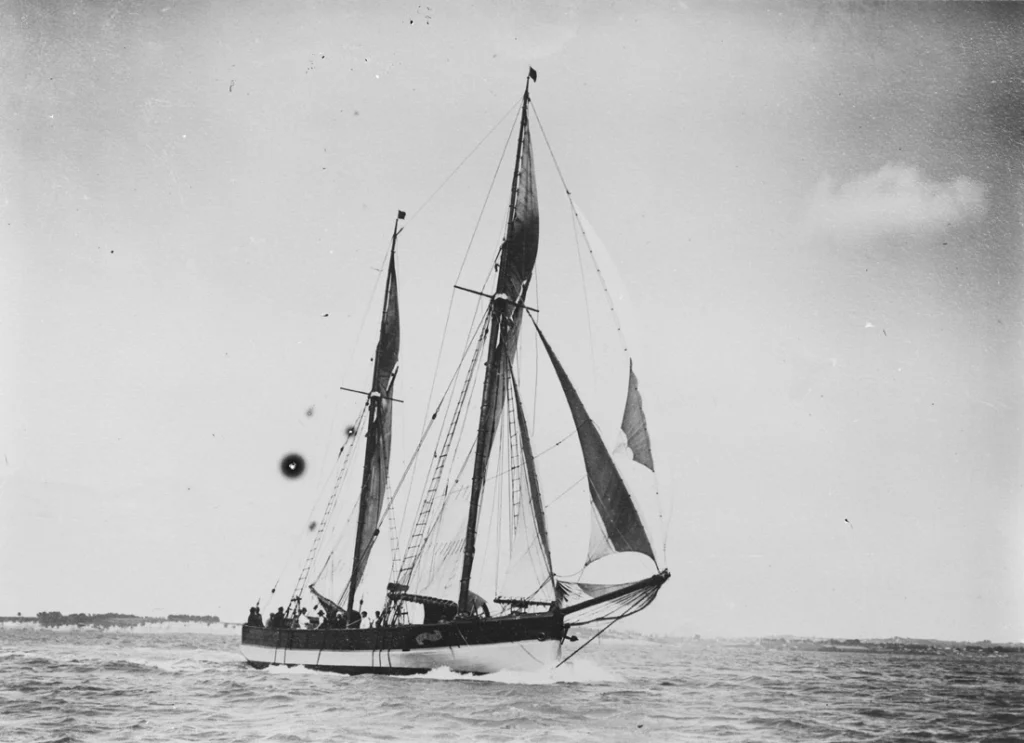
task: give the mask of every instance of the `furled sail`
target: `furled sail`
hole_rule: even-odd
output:
[[[376,350],[369,404],[369,419],[351,579],[349,585],[349,610],[351,610],[356,592],[377,534],[386,489],[391,447],[392,405],[392,392],[399,358],[400,328],[397,282],[394,253],[392,249],[388,272],[379,338]]]
[[[657,562],[650,541],[632,498],[601,436],[556,355],[542,332],[538,329],[538,334],[548,354],[569,406],[575,424],[583,455],[595,517],[606,539],[607,547],[606,552],[636,552],[645,554]],[[592,544],[591,555],[595,551]]]
[[[309,590],[322,606],[327,613],[334,614],[340,614],[344,611],[342,607],[316,590],[314,586],[310,585]]]

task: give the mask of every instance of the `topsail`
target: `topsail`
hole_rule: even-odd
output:
[[[532,147],[528,121],[523,110],[520,167],[513,186],[515,194],[508,232],[501,250],[501,257],[497,288],[498,295],[503,295],[516,304],[524,301],[537,257],[539,238],[539,217]]]

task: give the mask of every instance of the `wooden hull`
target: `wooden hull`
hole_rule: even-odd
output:
[[[303,666],[311,669],[344,673],[415,674],[442,667],[461,673],[484,674],[505,670],[530,671],[552,666],[559,659],[564,630],[562,618],[551,613],[459,621],[427,625],[408,625],[360,630],[325,629],[309,630],[279,630],[245,626],[242,635],[241,653],[251,665],[260,669],[270,665]]]

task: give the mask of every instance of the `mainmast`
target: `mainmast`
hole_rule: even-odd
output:
[[[390,453],[392,390],[396,374],[400,339],[395,252],[400,221],[404,219],[406,213],[399,211],[394,224],[388,273],[378,341],[374,361],[373,379],[368,397],[369,417],[362,483],[359,503],[357,527],[347,605],[348,614],[353,610],[356,592],[371,549],[379,530],[380,513],[386,487]]]
[[[515,354],[523,305],[536,257],[539,227],[528,117],[529,83],[536,80],[536,71],[530,68],[522,103],[520,126],[512,184],[506,235],[501,250],[497,287],[489,305],[490,329],[471,491],[458,604],[460,613],[468,613],[470,584],[475,551],[480,499],[504,394],[511,362]]]

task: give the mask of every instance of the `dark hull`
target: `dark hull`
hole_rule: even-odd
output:
[[[501,670],[534,670],[542,668],[557,660],[565,629],[562,616],[546,613],[421,625],[414,625],[358,630],[328,629],[306,630],[281,630],[244,626],[241,651],[250,664],[260,669],[269,665],[302,666],[314,669],[352,674],[365,673],[406,674],[423,673],[442,666],[463,673],[490,673]]]

